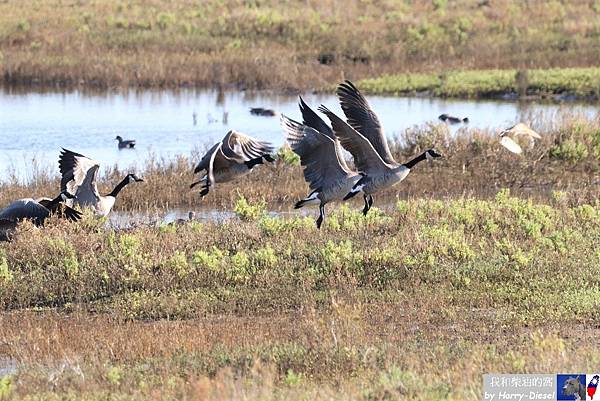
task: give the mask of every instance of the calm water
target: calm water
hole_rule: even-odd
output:
[[[152,156],[168,159],[178,154],[189,155],[195,149],[200,150],[217,141],[231,128],[271,142],[277,146],[284,143],[278,117],[260,117],[249,115],[249,107],[263,107],[272,108],[294,118],[299,118],[296,96],[265,93],[201,91],[193,90],[167,91],[138,91],[92,94],[79,91],[61,92],[26,92],[0,89],[0,179],[6,178],[11,171],[24,180],[31,175],[33,158],[43,167],[57,168],[57,157],[62,146],[94,158],[106,166],[117,164],[124,168],[144,165],[145,160]],[[369,100],[385,126],[387,135],[393,136],[412,126],[435,120],[440,113],[447,113],[470,118],[470,126],[493,129],[507,126],[518,120],[525,113],[556,113],[561,107],[573,109],[589,114],[595,114],[598,109],[595,105],[518,103],[505,101],[468,101],[437,99],[369,96]],[[321,102],[335,111],[341,112],[334,95],[304,94],[305,101],[316,108]],[[118,150],[115,135],[138,141],[136,150]],[[228,112],[228,121],[222,122],[223,112]],[[197,123],[192,122],[194,112],[197,116]]]

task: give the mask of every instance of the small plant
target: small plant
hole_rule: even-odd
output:
[[[251,205],[243,195],[239,194],[234,209],[234,211],[239,218],[245,221],[254,221],[266,214],[266,202],[263,200]]]
[[[13,275],[9,268],[8,264],[4,250],[0,250],[0,282],[8,282],[12,281],[13,277]]]
[[[289,146],[285,145],[285,146],[280,147],[277,153],[278,159],[283,161],[285,164],[293,166],[299,166],[300,164],[300,158],[297,154],[293,152]]]

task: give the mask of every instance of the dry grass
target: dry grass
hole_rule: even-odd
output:
[[[35,84],[84,84],[90,86],[171,86],[194,85],[207,86],[228,85],[263,88],[320,88],[346,77],[355,79],[402,72],[437,72],[449,70],[513,68],[520,69],[563,67],[588,67],[598,65],[600,26],[598,22],[600,7],[595,1],[561,2],[524,2],[513,0],[467,1],[417,1],[389,0],[377,2],[348,2],[337,0],[204,1],[180,0],[172,2],[134,0],[126,2],[115,0],[96,2],[54,0],[42,2],[31,0],[7,0],[0,3],[0,66],[5,82]]]

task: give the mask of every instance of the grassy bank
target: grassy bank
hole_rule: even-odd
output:
[[[406,161],[428,148],[434,147],[445,156],[432,163],[424,163],[417,166],[402,184],[375,195],[379,205],[401,199],[420,197],[443,198],[449,196],[473,195],[483,198],[490,198],[501,188],[509,188],[517,195],[544,200],[553,199],[553,191],[563,191],[572,204],[591,203],[600,195],[600,122],[597,118],[589,118],[569,113],[562,113],[555,116],[524,115],[524,119],[543,136],[531,149],[526,141],[522,143],[526,151],[521,157],[510,153],[499,144],[497,132],[466,127],[451,136],[445,124],[415,126],[400,134],[392,143],[392,152],[398,161]],[[280,151],[278,162],[273,165],[261,166],[247,176],[232,182],[216,185],[209,195],[201,200],[198,192],[188,189],[193,177],[192,171],[200,156],[182,157],[169,161],[151,161],[137,172],[146,180],[127,187],[119,196],[116,206],[117,210],[149,212],[177,207],[194,210],[205,208],[232,210],[240,193],[252,202],[265,201],[270,209],[290,208],[298,199],[307,195],[307,186],[297,161],[289,151]],[[35,179],[22,184],[16,179],[0,182],[0,208],[18,198],[46,196],[56,193],[59,187],[56,166],[40,166],[36,172],[29,175]],[[109,193],[128,171],[108,169],[99,184],[100,193]],[[349,204],[357,206],[362,200],[358,199]]]
[[[197,223],[113,232],[91,218],[79,225],[50,224],[43,232],[25,225],[14,244],[0,244],[0,354],[13,360],[22,370],[3,380],[0,390],[9,399],[141,399],[154,398],[213,399],[249,397],[255,399],[382,399],[481,400],[481,374],[488,372],[557,372],[588,371],[600,361],[595,353],[599,300],[600,230],[600,205],[568,206],[559,198],[547,205],[511,197],[509,191],[500,191],[490,202],[472,198],[400,201],[388,213],[375,212],[367,218],[345,208],[335,213],[320,232],[305,218],[283,219],[259,214],[253,219],[247,208],[238,209],[240,217],[225,223]]]
[[[65,2],[61,1],[8,0],[0,3],[0,70],[6,83],[105,86],[229,86],[284,89],[293,88],[323,88],[345,78],[358,79],[398,73],[438,73],[442,71],[504,69],[531,70],[563,67],[590,67],[599,65],[600,7],[597,2],[524,2],[513,0],[473,1],[413,1],[391,0],[376,3],[329,0],[206,1],[178,0],[174,2],[142,1]],[[561,87],[570,84],[568,80],[558,82]],[[453,93],[454,89],[446,88],[443,93]],[[467,87],[459,91],[470,93]]]
[[[566,68],[568,69],[498,70],[456,71],[437,74],[404,74],[386,75],[378,78],[366,79],[358,82],[359,87],[367,93],[378,94],[409,95],[423,93],[437,96],[452,97],[551,97],[559,99],[579,98],[584,99],[597,99],[600,95],[600,68]]]

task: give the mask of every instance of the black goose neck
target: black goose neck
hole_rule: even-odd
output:
[[[411,160],[403,165],[409,169],[410,169],[420,162],[426,159],[426,152],[425,152]]]
[[[122,181],[118,183],[112,191],[106,196],[109,196],[116,197],[119,193],[125,186],[129,184],[129,178],[127,175]]]

